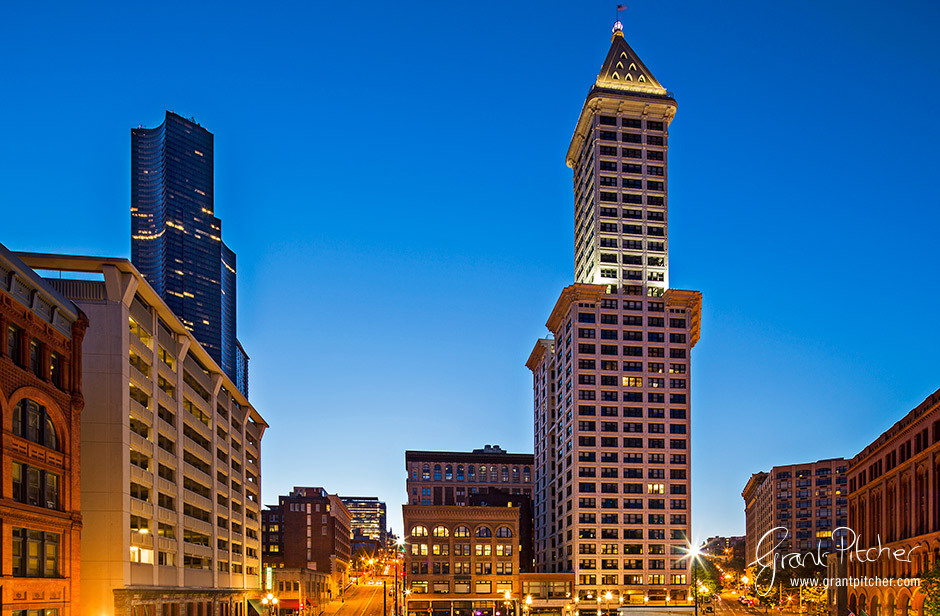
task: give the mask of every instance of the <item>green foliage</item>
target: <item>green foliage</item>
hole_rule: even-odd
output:
[[[940,561],[936,561],[920,578],[920,590],[925,593],[924,609],[925,613],[931,616],[940,616]]]
[[[820,585],[819,586],[807,587],[803,587],[802,592],[802,600],[805,602],[824,603],[827,598],[827,587]]]
[[[710,597],[713,596],[722,590],[721,578],[721,574],[715,565],[705,558],[699,558],[693,561],[692,568],[693,578],[702,583],[702,585],[707,591],[705,594]],[[692,590],[697,593],[697,588]]]
[[[740,579],[744,573],[746,568],[746,564],[744,559],[740,557],[729,559],[724,565],[724,567],[727,572],[735,576],[735,579]]]

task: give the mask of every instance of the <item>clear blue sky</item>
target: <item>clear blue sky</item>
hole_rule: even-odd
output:
[[[572,281],[572,188],[564,157],[577,115],[607,51],[616,2],[237,3],[51,3],[9,3],[0,26],[0,113],[5,120],[0,146],[0,241],[13,249],[129,256],[129,129],[158,125],[167,109],[195,119],[215,134],[216,207],[227,243],[238,253],[239,335],[251,357],[251,399],[272,426],[263,441],[263,501],[269,504],[294,485],[320,485],[340,494],[376,495],[388,502],[391,523],[399,532],[406,449],[467,450],[493,442],[513,451],[532,451],[531,380],[524,363],[561,289]],[[751,473],[779,464],[854,454],[940,385],[937,168],[940,4],[925,2],[692,2],[645,0],[623,12],[626,38],[680,105],[670,132],[670,283],[705,293],[702,338],[694,353],[692,377],[694,531],[699,536],[743,533],[742,488]]]

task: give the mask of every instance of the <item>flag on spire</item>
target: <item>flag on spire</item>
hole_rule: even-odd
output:
[[[622,4],[618,4],[617,6],[617,10],[618,12],[626,10],[627,6]]]

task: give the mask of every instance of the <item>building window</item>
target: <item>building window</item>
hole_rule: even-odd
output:
[[[13,461],[12,472],[13,498],[18,502],[50,509],[58,509],[58,499],[60,479],[58,475],[48,471]]]
[[[13,325],[9,325],[7,331],[7,348],[8,354],[15,364],[19,365],[21,360],[20,348],[20,335],[21,329]]]
[[[30,343],[30,369],[38,378],[43,378],[42,359],[42,345],[38,340],[34,339]]]
[[[13,527],[12,532],[13,539],[12,552],[12,575],[16,577],[57,577],[58,573],[60,536],[58,534],[17,527]]]
[[[62,382],[61,357],[62,356],[54,352],[50,354],[50,364],[49,368],[50,372],[50,379],[54,386],[61,388],[63,384]]]
[[[52,449],[58,450],[58,441],[54,426],[44,406],[40,405],[34,401],[29,399],[20,400],[15,406],[13,416],[13,434],[20,437]]]

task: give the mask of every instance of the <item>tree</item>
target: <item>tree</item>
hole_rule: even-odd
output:
[[[920,589],[926,596],[924,603],[924,611],[931,616],[935,616],[940,615],[940,560],[937,560],[920,578]]]
[[[740,579],[744,574],[746,567],[744,559],[740,557],[729,559],[724,565],[725,570],[729,573],[735,576],[735,579]]]
[[[721,575],[717,568],[712,562],[705,558],[693,559],[692,567],[693,577],[701,585],[708,596],[712,596],[720,592],[722,588],[721,579]],[[692,592],[699,593],[696,587]]]

